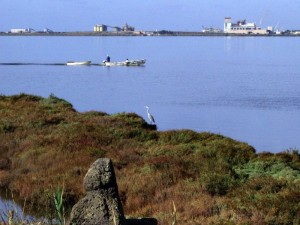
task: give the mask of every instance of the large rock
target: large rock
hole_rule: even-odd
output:
[[[87,195],[78,202],[72,209],[70,221],[70,225],[157,225],[157,220],[153,218],[131,219],[126,220],[124,214],[122,205],[118,193],[118,189],[114,169],[111,160],[106,158],[101,158],[94,162],[88,171],[84,179],[84,187],[87,193]]]
[[[71,224],[74,225],[107,225],[120,225],[125,223],[125,218],[122,205],[118,193],[118,189],[115,175],[113,166],[111,160],[106,158],[101,158],[94,162],[88,171],[84,179],[84,186],[88,194],[76,204],[73,208],[71,214]]]

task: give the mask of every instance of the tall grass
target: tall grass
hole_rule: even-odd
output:
[[[57,217],[59,225],[61,225],[65,224],[64,215],[63,198],[64,189],[62,188],[57,188],[57,190],[53,193],[53,197],[55,205],[55,209],[57,214]]]

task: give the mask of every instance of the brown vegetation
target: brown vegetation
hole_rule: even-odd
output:
[[[300,160],[298,151],[293,150],[277,154],[265,153],[257,154],[251,146],[222,136],[209,133],[198,133],[188,130],[157,132],[140,117],[133,113],[122,113],[111,115],[100,112],[79,113],[74,110],[71,104],[52,95],[46,98],[21,94],[16,96],[0,96],[0,186],[13,191],[36,207],[47,207],[47,194],[64,185],[64,204],[71,207],[83,194],[82,180],[91,163],[100,157],[109,157],[114,162],[120,194],[126,215],[158,218],[160,224],[172,224],[173,200],[176,206],[176,224],[192,225],[197,224],[300,224]]]

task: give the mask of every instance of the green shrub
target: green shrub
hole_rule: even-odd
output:
[[[199,136],[195,131],[189,130],[172,130],[174,131],[169,131],[161,132],[159,141],[164,144],[173,144],[171,145],[180,144],[185,144],[193,142],[198,140]]]
[[[63,99],[57,97],[53,94],[52,94],[47,98],[41,99],[40,101],[44,107],[46,107],[49,111],[49,109],[54,110],[54,106],[55,107],[58,109],[59,106],[61,109],[65,109],[74,111],[72,104]]]
[[[295,169],[291,168],[288,164],[278,160],[253,160],[241,166],[235,167],[235,172],[242,178],[252,178],[264,176],[272,176],[273,178],[280,179],[285,179],[291,181],[295,181],[300,180],[300,171]]]
[[[207,173],[203,174],[200,178],[201,183],[205,191],[212,195],[224,195],[234,186],[235,182],[234,178],[229,174],[216,173],[212,172],[214,173]]]

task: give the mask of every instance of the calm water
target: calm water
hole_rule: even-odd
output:
[[[92,110],[104,111],[108,113],[127,112],[135,112],[146,119],[145,105],[150,106],[150,111],[156,119],[159,130],[180,129],[184,128],[222,134],[247,143],[255,147],[257,151],[266,151],[277,152],[292,148],[300,149],[300,116],[300,65],[299,61],[300,39],[288,37],[161,37],[0,37],[0,63],[64,63],[70,60],[78,61],[89,60],[99,64],[108,53],[112,60],[139,59],[144,58],[148,60],[144,67],[113,67],[109,68],[100,66],[74,67],[52,65],[0,66],[0,93],[7,95],[26,93],[47,97],[52,93],[71,102],[76,109],[82,112]]]

